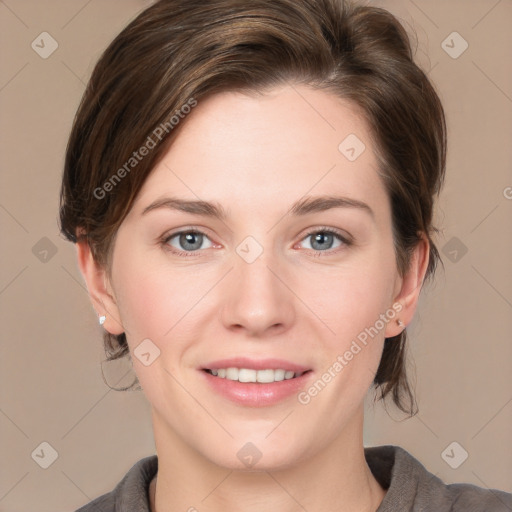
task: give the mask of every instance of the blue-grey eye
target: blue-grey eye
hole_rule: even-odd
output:
[[[339,240],[339,244],[335,247],[338,247],[342,245],[343,241],[340,236],[333,232],[325,231],[318,231],[313,233],[308,234],[304,239],[305,241],[312,240],[310,247],[306,247],[307,249],[320,250],[320,251],[332,249],[336,238]]]
[[[167,243],[179,251],[179,250],[188,251],[195,251],[207,248],[202,246],[204,241],[208,240],[207,236],[202,233],[194,231],[184,231],[175,234],[168,238]],[[175,239],[179,240],[178,241],[178,247],[170,242]],[[207,247],[211,247],[211,244]]]

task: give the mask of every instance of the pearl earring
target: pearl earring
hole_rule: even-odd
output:
[[[99,317],[99,324],[102,325],[103,325],[106,319],[106,316],[104,315],[100,316]]]

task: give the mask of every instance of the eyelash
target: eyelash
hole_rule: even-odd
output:
[[[205,232],[191,228],[187,228],[163,237],[160,242],[164,249],[173,254],[183,257],[196,256],[200,255],[201,250],[191,251],[180,251],[169,245],[169,241],[177,236],[184,234],[199,234],[209,238]],[[312,229],[305,234],[301,239],[302,241],[314,234],[322,233],[332,235],[340,240],[345,247],[349,247],[353,244],[352,240],[345,236],[339,231],[332,228],[320,226]],[[326,254],[328,256],[338,252],[341,248],[333,249],[322,251],[307,249],[313,251],[313,257],[322,257]]]

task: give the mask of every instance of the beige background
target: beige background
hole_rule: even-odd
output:
[[[0,0],[1,68],[0,84],[1,161],[0,224],[3,239],[0,270],[1,344],[0,428],[1,436],[0,511],[71,511],[113,488],[135,461],[155,452],[148,405],[141,391],[123,393],[110,390],[101,377],[100,362],[104,356],[100,331],[75,261],[74,246],[60,238],[57,227],[58,195],[67,136],[87,79],[99,54],[126,23],[151,2],[140,0]],[[437,213],[437,223],[444,230],[438,241],[446,269],[438,272],[436,284],[425,289],[415,321],[410,327],[410,361],[415,370],[420,415],[406,421],[391,405],[389,418],[381,405],[368,409],[364,445],[397,444],[410,451],[432,472],[447,482],[461,481],[512,491],[512,91],[512,1],[496,0],[382,0],[374,3],[388,8],[418,33],[417,61],[430,72],[446,108],[449,132],[447,180]],[[56,51],[44,60],[30,45],[45,30],[59,43]],[[455,440],[470,456],[455,470],[443,460],[442,452]],[[117,386],[131,382],[132,373],[119,382],[130,366],[113,363],[104,365],[106,381]],[[36,462],[41,442],[48,442],[59,455],[53,464],[44,470]],[[441,47],[444,40],[458,52],[463,40],[446,38],[456,30],[470,46],[455,60]],[[463,451],[457,446],[452,457],[458,459]]]

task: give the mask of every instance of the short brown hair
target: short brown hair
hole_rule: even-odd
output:
[[[258,91],[292,82],[331,92],[357,105],[368,124],[375,146],[382,176],[392,204],[393,236],[398,270],[402,276],[408,267],[412,250],[418,245],[422,232],[431,243],[426,279],[433,275],[440,256],[431,238],[434,196],[438,195],[444,178],[446,153],[446,126],[442,105],[426,74],[414,63],[410,41],[404,28],[392,14],[383,9],[334,0],[160,0],[137,16],[110,44],[95,66],[74,121],[67,148],[61,193],[60,214],[61,232],[73,243],[85,236],[98,263],[110,270],[110,257],[118,228],[129,211],[143,183],[170,145],[182,123],[173,130],[169,119],[180,114],[184,105],[222,91]],[[406,336],[404,332],[387,340],[373,385],[380,389],[380,400],[390,393],[394,402],[402,411],[413,414],[414,397],[407,380],[405,364]],[[147,155],[131,169],[128,177],[113,181],[114,174],[124,168],[136,150],[146,144],[158,126],[169,128]],[[130,354],[125,334],[115,335],[105,332],[105,349],[109,361]]]

